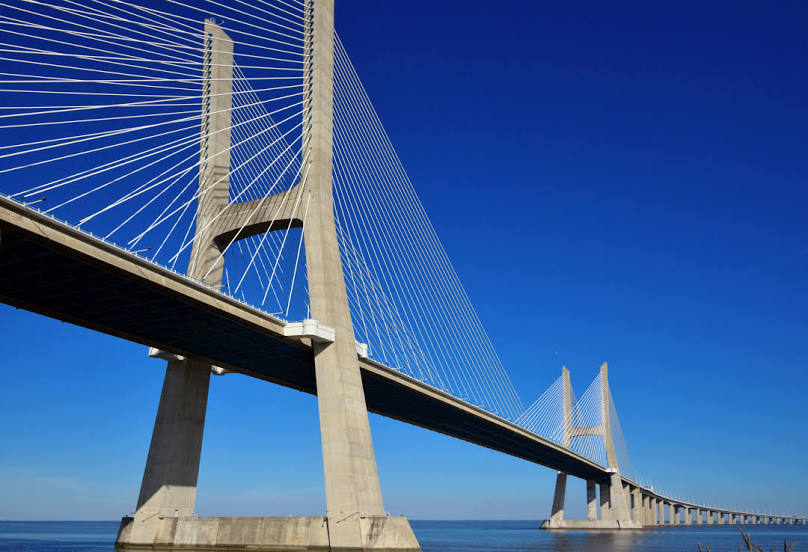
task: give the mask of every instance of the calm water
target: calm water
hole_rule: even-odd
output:
[[[412,521],[413,528],[425,552],[551,552],[696,551],[698,542],[709,545],[713,552],[735,551],[740,541],[737,529],[730,527],[673,528],[635,532],[548,532],[538,530],[538,522],[524,521]],[[0,552],[112,552],[118,522],[0,522]],[[750,527],[754,542],[768,550],[776,546],[781,551],[784,537],[797,542],[794,552],[808,552],[808,527]]]

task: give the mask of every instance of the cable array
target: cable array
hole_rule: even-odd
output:
[[[299,0],[213,1],[158,0],[144,4],[122,0],[0,1],[0,95],[0,157],[1,193],[179,273],[186,273],[197,225],[198,201],[220,182],[200,183],[200,167],[229,156],[230,203],[256,201],[275,193],[285,193],[294,185],[305,210],[305,172],[301,170],[302,155],[304,10]],[[306,283],[299,275],[303,257],[299,252],[302,234],[298,227],[238,240],[224,245],[224,280],[221,291],[278,316],[301,318],[307,311]],[[203,72],[219,52],[204,35],[205,18],[221,22],[233,43],[234,63],[229,126],[200,133],[208,118],[221,111],[203,113],[203,99],[210,105],[212,76]],[[227,135],[230,147],[212,156],[204,155],[205,139]],[[228,205],[219,217],[205,223],[214,233],[232,205]]]
[[[564,427],[565,423],[563,405],[564,396],[563,383],[563,376],[559,376],[547,390],[513,422],[536,435],[555,441],[563,445],[563,433],[561,442],[553,438],[556,434],[559,427]]]
[[[521,400],[503,367],[393,147],[338,36],[335,43],[334,112],[334,190],[342,256],[357,340],[366,343],[375,359],[444,391],[509,419],[516,419],[523,411]]]
[[[607,389],[609,399],[611,436],[620,472],[622,474],[632,480],[636,477],[622,430],[611,389]]]

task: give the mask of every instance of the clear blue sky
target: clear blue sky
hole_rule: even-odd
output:
[[[635,471],[671,492],[721,503],[808,514],[808,417],[803,400],[808,378],[808,78],[806,74],[808,5],[799,2],[755,3],[638,2],[604,3],[378,2],[337,0],[337,28],[460,275],[524,401],[529,403],[557,378],[562,362],[572,369],[573,385],[582,390],[608,360],[612,388]],[[6,307],[0,307],[2,382],[0,386],[0,519],[115,519],[134,509],[162,381],[163,364],[147,358],[144,347]],[[236,375],[212,380],[197,504],[200,515],[319,514],[325,510],[316,404],[314,397]],[[551,470],[374,415],[371,421],[386,508],[416,518],[543,518],[548,516],[554,475]],[[582,515],[583,484],[575,481],[568,494],[574,515]],[[479,215],[498,213],[499,226],[480,226]]]

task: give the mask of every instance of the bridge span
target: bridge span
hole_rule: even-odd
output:
[[[317,395],[311,340],[323,337],[302,335],[297,326],[219,292],[211,288],[10,199],[0,196],[0,301],[10,305],[152,347],[164,358],[166,353],[197,359],[225,370]],[[594,524],[607,527],[620,525],[612,516],[608,495],[613,471],[554,442],[432,386],[362,355],[360,350],[356,356],[369,411],[511,455],[587,481],[587,520],[568,520],[563,517],[564,496],[556,497],[556,507],[546,527],[589,528]],[[621,480],[631,520],[647,526],[733,523],[742,524],[808,523],[808,519],[718,508],[676,500],[622,476]],[[601,499],[597,498],[596,485],[600,487]]]
[[[334,0],[268,0],[232,3],[209,0],[94,3],[90,8],[65,0],[45,4],[13,1],[6,7],[19,17],[0,20],[0,30],[21,26],[34,47],[20,46],[9,60],[17,68],[4,83],[10,123],[0,127],[0,302],[148,346],[151,356],[167,361],[165,376],[135,514],[123,518],[115,546],[125,549],[223,549],[412,552],[421,549],[406,517],[390,517],[384,508],[367,412],[374,412],[556,470],[555,494],[546,529],[640,529],[651,526],[708,523],[806,523],[806,518],[725,509],[681,501],[634,481],[604,363],[590,387],[577,399],[567,370],[527,409],[501,362],[334,28]],[[233,372],[317,395],[327,511],[325,516],[278,518],[196,517],[194,510],[210,377]],[[568,476],[586,480],[587,520],[565,518]]]

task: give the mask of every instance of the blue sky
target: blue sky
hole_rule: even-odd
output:
[[[354,2],[337,2],[337,28],[438,232],[524,402],[532,402],[568,365],[576,388],[584,390],[604,360],[610,363],[610,381],[635,471],[673,493],[718,503],[808,513],[804,391],[808,378],[808,230],[805,223],[808,206],[808,106],[805,77],[807,6],[796,2],[762,3],[527,3],[498,7],[483,2]],[[163,363],[148,359],[144,347],[6,307],[0,307],[3,382],[0,392],[0,519],[115,519],[134,508],[162,382]],[[212,381],[196,510],[206,515],[319,514],[325,510],[315,397],[232,374]],[[543,518],[548,516],[554,475],[551,470],[374,415],[370,417],[386,508],[416,518]],[[575,481],[567,494],[573,515],[582,515],[583,483]]]

